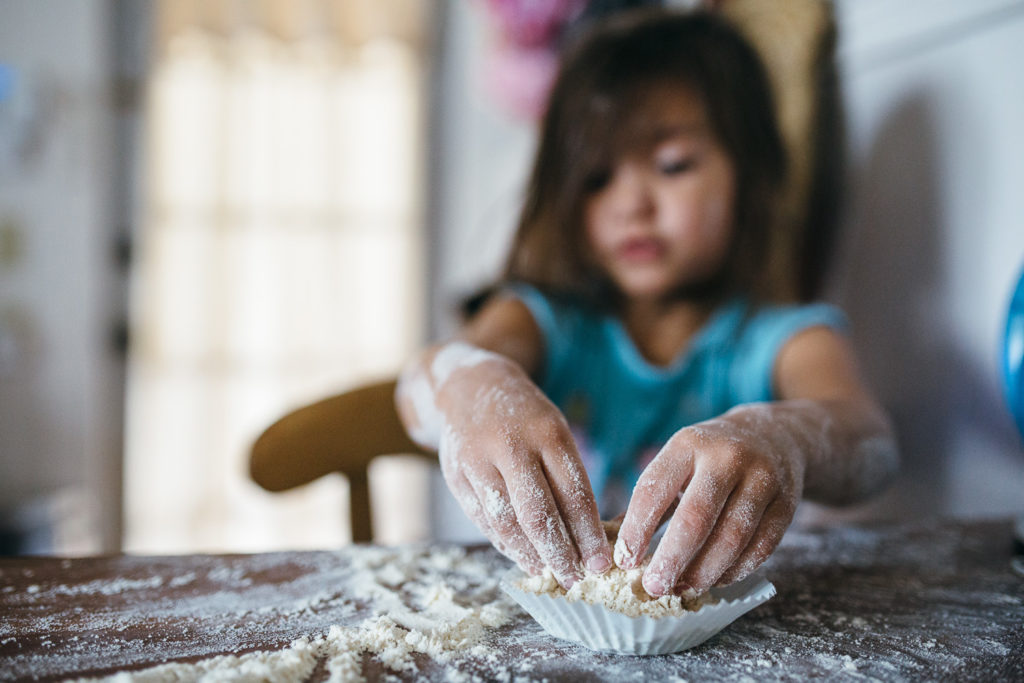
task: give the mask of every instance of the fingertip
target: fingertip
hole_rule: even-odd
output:
[[[574,573],[556,577],[557,581],[567,592],[569,590],[582,578]]]
[[[642,578],[642,584],[647,593],[654,597],[662,597],[668,593],[668,585],[662,577],[647,573]]]
[[[740,580],[739,574],[732,572],[727,572],[713,585],[719,588],[728,586]]]
[[[602,573],[615,566],[613,555],[613,547],[606,534],[602,533],[596,549],[591,554],[587,562],[587,568],[593,571],[595,571],[591,566],[591,563],[603,565],[603,568],[596,571]]]
[[[685,600],[693,600],[701,593],[687,584],[679,581],[674,588],[673,593]]]
[[[601,574],[608,570],[613,564],[612,547],[599,521],[596,527],[596,533],[581,534],[582,538],[577,541],[581,556],[584,558],[583,565],[587,572]]]
[[[610,553],[600,553],[592,556],[586,561],[586,567],[589,572],[599,574],[603,574],[611,568],[612,564],[612,558],[610,557]]]
[[[635,567],[637,563],[636,553],[631,549],[623,537],[619,536],[616,541],[614,548],[613,557],[615,564],[622,569],[631,569]]]

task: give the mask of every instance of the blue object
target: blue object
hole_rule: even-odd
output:
[[[0,63],[0,104],[13,98],[16,82],[16,77],[14,67]]]
[[[1002,362],[1003,382],[1007,404],[1014,419],[1018,430],[1024,439],[1024,269],[1022,269],[1008,311],[1003,347]]]

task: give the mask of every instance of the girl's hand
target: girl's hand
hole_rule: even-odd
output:
[[[445,480],[465,512],[501,552],[530,574],[539,574],[547,565],[562,586],[568,587],[581,577],[581,560],[590,571],[601,572],[612,566],[611,550],[601,525],[590,484],[565,418],[518,365],[503,356],[463,345],[463,353],[476,353],[472,361],[455,362],[453,370],[434,371],[436,408],[443,417],[439,457]],[[454,344],[443,354],[458,352]]]
[[[615,561],[621,568],[635,568],[645,556],[651,539],[666,513],[672,517],[643,577],[643,585],[650,595],[699,594],[717,584],[725,584],[745,578],[765,560],[777,546],[790,523],[802,495],[805,465],[802,448],[786,430],[787,420],[773,421],[770,404],[753,404],[736,408],[722,416],[678,431],[643,472],[633,492],[615,547]]]
[[[887,417],[860,380],[852,350],[840,335],[820,326],[798,334],[783,347],[776,362],[774,378],[780,400],[767,403],[740,405],[718,418],[678,431],[643,473],[633,493],[616,545],[615,561],[622,567],[635,567],[644,556],[664,513],[671,515],[668,527],[643,577],[644,587],[652,594],[682,593],[689,588],[697,592],[745,578],[768,557],[780,541],[802,497],[829,504],[843,504],[863,499],[885,487],[898,467],[899,455]]]

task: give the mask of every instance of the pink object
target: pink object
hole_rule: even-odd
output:
[[[506,46],[494,46],[485,68],[485,86],[491,96],[515,115],[523,118],[536,119],[542,115],[557,68],[558,57],[555,51],[544,47],[527,48]]]
[[[570,20],[576,17],[586,4],[585,0],[484,0],[500,31],[507,41],[520,45],[546,45],[550,47],[560,36],[563,28]]]
[[[536,119],[543,113],[558,64],[558,45],[566,27],[585,8],[586,0],[482,0],[492,20],[496,35],[485,68],[485,87],[498,103],[518,117]]]

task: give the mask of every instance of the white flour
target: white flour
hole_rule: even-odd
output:
[[[460,341],[453,341],[440,348],[428,368],[417,362],[406,367],[401,374],[397,392],[408,401],[415,415],[416,424],[409,425],[410,436],[423,447],[437,448],[446,422],[436,403],[435,395],[445,384],[453,373],[461,369],[470,368],[484,362],[503,359],[498,354]]]
[[[503,357],[491,351],[474,346],[465,342],[455,341],[448,343],[437,352],[431,365],[431,371],[435,386],[438,390],[445,384],[454,371],[472,367],[484,362],[503,359]]]
[[[570,602],[577,601],[600,605],[631,617],[649,616],[655,618],[678,615],[698,609],[707,602],[707,598],[686,598],[670,595],[654,598],[644,589],[641,582],[646,563],[630,571],[614,567],[603,574],[587,573],[567,591],[558,584],[552,572],[547,568],[541,576],[523,578],[517,585],[521,590],[563,598]]]
[[[257,683],[263,681],[272,681],[284,683],[299,682],[305,680],[316,666],[321,643],[310,643],[305,639],[295,640],[287,649],[273,652],[256,652],[238,656],[229,655],[210,658],[191,664],[171,663],[136,672],[119,673],[101,680],[111,683],[157,683],[201,680],[211,683],[230,680],[234,683]],[[87,683],[87,679],[80,679],[75,683]]]
[[[403,675],[415,675],[424,657],[439,665],[466,658],[495,665],[498,655],[490,641],[495,630],[521,613],[515,603],[496,588],[501,571],[495,569],[493,556],[469,556],[463,548],[406,547],[395,549],[356,546],[347,551],[352,559],[339,586],[346,596],[371,603],[373,611],[356,623],[334,624],[321,634],[299,637],[281,650],[219,656],[192,662],[175,662],[137,671],[126,671],[102,679],[79,679],[115,683],[154,683],[177,681],[306,681],[322,660],[330,682],[364,681],[364,656],[372,657],[387,671]],[[107,595],[125,590],[156,587],[172,582],[156,575],[144,581],[123,579],[85,584],[73,590],[66,586],[36,587],[32,594],[62,595],[91,592]],[[288,611],[298,615],[342,602],[344,597],[319,593],[291,605]],[[233,575],[229,568],[217,567],[207,572],[207,579],[230,580],[234,584],[251,584],[251,579]],[[468,681],[484,679],[454,668],[444,671],[445,680]],[[268,604],[254,611],[275,614],[281,607]]]

